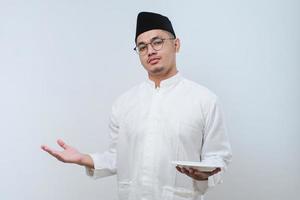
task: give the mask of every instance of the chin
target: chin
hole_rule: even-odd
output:
[[[156,67],[155,67],[149,70],[150,73],[154,75],[159,75],[165,71],[165,68],[162,66],[158,66]]]

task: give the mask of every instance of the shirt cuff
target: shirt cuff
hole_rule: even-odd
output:
[[[214,187],[218,184],[222,183],[223,182],[222,178],[223,170],[221,170],[221,171],[213,175],[208,177],[208,180],[204,181],[202,181],[194,180],[194,186],[197,192],[199,192],[199,194],[203,195],[209,190]]]
[[[117,173],[110,167],[106,166],[105,168],[105,165],[108,165],[107,161],[104,161],[102,157],[97,154],[87,154],[92,158],[94,165],[95,168],[85,167],[86,175],[94,179],[100,178],[113,175]]]
[[[193,183],[194,187],[198,194],[203,195],[206,193],[209,187],[208,184],[208,180],[204,181],[193,180]]]

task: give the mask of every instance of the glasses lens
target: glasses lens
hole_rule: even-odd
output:
[[[163,39],[159,38],[157,38],[151,42],[151,45],[155,51],[156,49],[157,51],[161,49],[163,45]]]
[[[155,38],[150,44],[153,49],[157,51],[160,51],[158,50],[162,49],[163,45],[165,39],[159,38]],[[140,44],[136,47],[134,48],[138,54],[143,55],[145,55],[147,53],[148,49],[148,45],[149,43],[147,44]],[[174,38],[169,38],[172,39]]]
[[[136,49],[139,54],[145,54],[147,50],[147,45],[143,44],[141,44],[137,46]]]

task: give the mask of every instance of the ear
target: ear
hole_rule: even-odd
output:
[[[180,48],[180,40],[181,39],[177,38],[175,40],[175,51],[178,52],[179,52]]]

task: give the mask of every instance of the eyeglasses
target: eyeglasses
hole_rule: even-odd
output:
[[[140,55],[145,55],[148,51],[148,45],[150,44],[152,48],[156,51],[158,51],[162,49],[163,47],[164,41],[167,40],[173,40],[176,38],[161,38],[155,37],[157,38],[153,38],[151,42],[147,43],[142,43],[135,47],[134,50]]]

